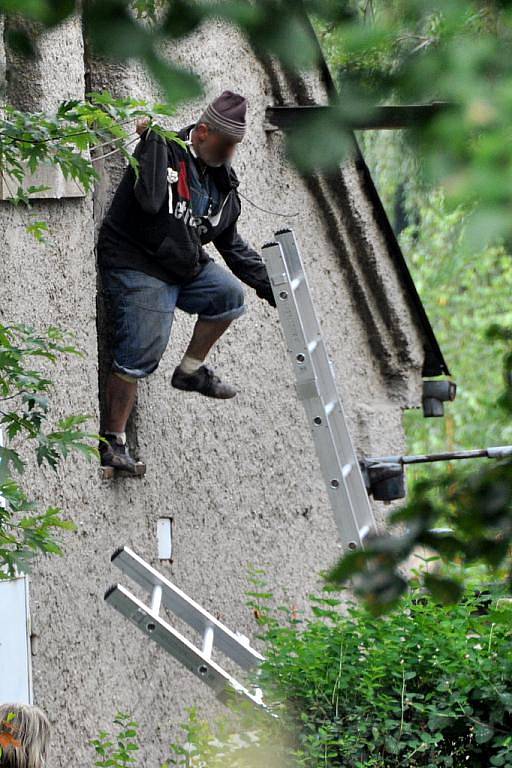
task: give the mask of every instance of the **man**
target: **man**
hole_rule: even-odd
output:
[[[276,306],[265,266],[261,258],[237,232],[236,223],[241,211],[241,201],[236,189],[239,183],[231,161],[237,146],[245,135],[247,100],[232,91],[225,91],[206,108],[198,120],[176,133],[187,144],[185,149],[178,142],[164,139],[153,131],[147,120],[138,121],[137,128],[141,138],[133,153],[139,163],[138,179],[132,166],[127,167],[100,228],[97,249],[100,272],[113,330],[113,361],[107,384],[105,422],[101,433],[107,442],[100,442],[101,464],[136,472],[136,463],[129,452],[124,431],[136,398],[138,381],[156,370],[168,342],[175,308],[198,315],[190,343],[171,380],[172,387],[226,400],[236,395],[235,387],[221,380],[204,362],[209,351],[234,320],[246,311],[242,281],[256,290],[257,296]],[[229,268],[230,272],[213,260],[202,246],[212,241]]]

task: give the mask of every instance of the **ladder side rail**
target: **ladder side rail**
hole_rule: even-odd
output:
[[[299,392],[299,396],[302,400],[301,389],[319,396],[318,383],[311,362],[311,356],[307,346],[307,339],[293,293],[290,288],[288,272],[279,243],[268,243],[263,246],[264,259],[275,294],[281,324],[288,352],[292,362]]]
[[[310,340],[314,344],[313,349],[307,348],[314,376],[318,380],[320,394],[327,409],[337,403],[337,407],[332,409],[333,416],[331,420],[336,427],[338,451],[344,460],[349,453],[354,462],[359,467],[349,430],[346,425],[346,419],[338,392],[332,367],[321,333],[320,326],[311,298],[309,287],[295,237],[291,230],[285,230],[280,233],[276,233],[276,238],[280,244],[286,267],[291,260],[300,265],[304,279],[301,285],[304,294],[296,292],[286,300],[291,302],[292,311],[288,314],[294,315],[295,322],[303,328],[302,313],[305,305],[315,318],[316,338]],[[364,482],[361,474],[359,485],[364,489]],[[300,367],[300,362],[294,360],[295,364]],[[309,339],[305,336],[306,348]]]
[[[289,278],[280,243],[271,243],[264,246],[265,258],[271,279],[275,274],[281,282],[276,287],[285,291],[286,296],[280,300],[278,295],[280,317],[297,381],[297,391],[306,411],[319,461],[342,544],[351,549],[362,546],[360,531],[368,526],[371,510],[365,486],[361,475],[361,488],[364,494],[364,509],[363,519],[359,525],[359,516],[347,489],[346,480],[342,475],[342,467],[349,462],[351,469],[360,470],[354,451],[347,458],[339,454],[340,442],[335,439],[325,408],[325,399],[335,403],[339,399],[323,340],[320,335],[314,349],[310,351],[307,346],[295,295],[288,289]],[[315,421],[319,417],[326,426],[326,434],[317,431]],[[315,371],[314,360],[319,357],[323,362],[322,371]],[[324,396],[319,385],[322,381]],[[319,379],[318,373],[324,376]]]
[[[323,420],[321,425],[315,424],[314,419],[318,418],[319,409],[319,402],[315,397],[302,401],[308,419],[312,427],[312,435],[323,477],[339,534],[343,547],[352,550],[362,546],[364,538],[360,531],[368,525],[367,520],[361,521],[349,488],[343,469],[344,465],[340,462],[331,428],[327,420]],[[350,470],[354,469],[351,464]]]
[[[315,337],[321,337],[321,328],[314,305],[308,279],[293,230],[281,230],[275,233],[276,240],[281,246],[284,261],[296,301],[301,307],[301,320],[307,339],[311,340]]]
[[[358,530],[367,529],[366,533],[376,530],[376,522],[370,502],[360,463],[358,460],[351,442],[350,434],[346,427],[346,419],[341,402],[337,401],[330,418],[330,424],[333,434],[333,439],[336,446],[342,446],[340,451],[343,456],[354,456],[353,460],[350,461],[351,471],[346,477],[346,482],[350,492],[352,501],[357,510]]]
[[[118,567],[130,578],[152,595],[155,586],[162,587],[161,604],[186,623],[203,637],[209,628],[213,628],[215,647],[226,656],[230,658],[242,668],[248,670],[258,665],[264,659],[249,643],[244,641],[216,618],[153,568],[128,547],[125,546],[112,555],[112,563]]]
[[[299,257],[297,259],[298,249],[293,248],[294,238],[293,230],[284,228],[277,231],[274,234],[275,239],[281,246],[285,263],[291,281],[298,280],[305,277],[303,265]]]
[[[337,388],[331,360],[329,358],[321,332],[321,329],[311,297],[311,292],[296,239],[292,230],[282,230],[276,234],[276,239],[281,246],[284,261],[286,265],[292,264],[300,265],[300,271],[303,276],[300,296],[299,291],[295,292],[292,298],[298,320],[302,324],[302,315],[304,308],[315,317],[317,343],[311,353],[311,359],[315,374],[321,385],[325,386],[325,391],[321,390],[321,394],[327,407],[328,402],[336,400],[339,406],[337,410],[342,417],[344,438],[342,447],[343,451],[351,452],[355,456],[355,451],[349,431],[346,425],[346,419]],[[299,266],[295,266],[295,270],[299,272]]]
[[[315,348],[311,355],[316,377],[319,382],[328,381],[324,403],[326,415],[332,434],[336,450],[342,465],[351,464],[351,470],[345,479],[350,490],[352,501],[358,512],[358,521],[361,527],[375,528],[375,522],[361,468],[347,423],[347,418],[343,408],[342,400],[337,389],[332,364],[326,352],[324,341]]]

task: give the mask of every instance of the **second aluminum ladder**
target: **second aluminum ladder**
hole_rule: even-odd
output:
[[[314,307],[301,257],[293,231],[286,228],[275,233],[275,241],[263,245],[262,252],[274,294],[285,339],[295,372],[297,393],[305,409],[342,544],[346,548],[353,550],[364,546],[364,540],[376,527],[366,487],[348,428],[341,400],[337,390],[332,364],[327,353]]]

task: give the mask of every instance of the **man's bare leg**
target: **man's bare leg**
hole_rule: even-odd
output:
[[[218,340],[231,324],[233,320],[204,320],[198,319],[195,325],[192,337],[185,353],[185,355],[201,361],[204,361],[208,353],[217,340]]]
[[[111,372],[108,379],[106,389],[106,403],[107,413],[105,421],[105,431],[112,433],[125,433],[127,422],[136,400],[137,392],[137,381],[131,381]]]
[[[134,473],[136,472],[136,463],[129,453],[126,443],[126,426],[135,402],[137,393],[137,381],[124,375],[111,372],[107,381],[106,390],[106,412],[104,434],[109,443],[100,443],[101,460],[103,465],[111,466]]]
[[[106,396],[107,406],[106,431],[110,433],[124,433],[137,396],[137,381],[130,381],[111,372],[108,378]],[[233,320],[207,321],[198,319],[194,327],[193,334],[184,356],[198,361],[198,367],[204,360],[215,343],[227,329]]]
[[[230,398],[237,394],[235,388],[228,384],[223,382],[209,370],[201,366],[211,348],[231,324],[232,320],[204,320],[198,319],[195,325],[192,337],[180,365],[176,368],[171,382],[174,387],[190,391],[196,391],[209,396],[224,399]]]

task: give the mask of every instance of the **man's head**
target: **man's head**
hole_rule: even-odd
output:
[[[209,166],[217,167],[230,160],[234,153],[237,145],[244,138],[246,127],[245,119],[247,106],[247,100],[242,96],[227,90],[210,103],[197,121],[193,131],[193,146],[199,157]]]

